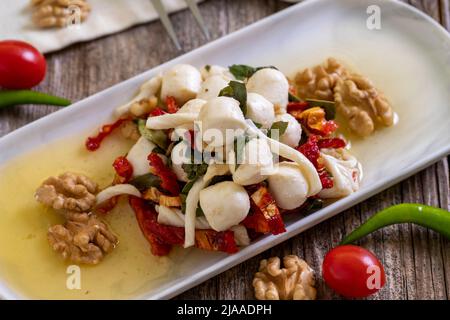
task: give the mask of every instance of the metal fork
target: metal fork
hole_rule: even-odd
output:
[[[175,45],[178,50],[182,50],[180,44],[177,38],[172,24],[161,0],[151,0],[152,3],[159,16],[162,23]],[[210,38],[208,30],[200,13],[196,0],[184,0],[189,8],[201,29],[207,40]]]

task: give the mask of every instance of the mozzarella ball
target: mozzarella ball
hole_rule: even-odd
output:
[[[256,72],[248,79],[247,86],[247,91],[257,93],[263,96],[273,104],[275,108],[275,113],[282,113],[286,112],[288,101],[289,84],[284,74],[277,70],[272,68],[265,68]]]
[[[239,106],[239,102],[233,98],[227,97],[217,97],[208,101],[203,107],[199,114],[198,119],[201,123],[202,127],[203,141],[212,147],[218,147],[230,144],[233,142],[235,136],[243,134],[247,126],[244,116]]]
[[[221,76],[226,79],[229,80],[234,80],[234,77],[229,70],[230,69],[221,66],[215,65],[210,65],[202,67],[200,71],[203,79],[205,80],[210,77],[216,75]]]
[[[228,80],[223,77],[219,75],[215,75],[207,78],[202,84],[199,93],[197,94],[197,98],[207,100],[209,100],[218,96],[221,90],[227,86],[228,86],[229,80]]]
[[[291,115],[287,113],[279,115],[278,114],[275,118],[275,122],[281,121],[285,122],[289,122],[286,130],[283,135],[282,134],[279,140],[279,141],[289,146],[294,148],[297,147],[301,138],[302,133],[302,129],[300,123]]]
[[[244,147],[242,156],[238,155],[238,160],[241,156],[242,162],[237,168],[233,174],[233,181],[238,184],[244,186],[258,183],[264,181],[267,177],[267,175],[271,174],[273,170],[273,157],[269,145],[265,140],[259,139],[252,139]]]
[[[173,148],[171,153],[172,169],[176,175],[178,180],[186,182],[189,180],[186,173],[182,167],[183,164],[187,164],[191,163],[191,159],[190,154],[191,149],[187,142],[182,141],[177,144]]]
[[[197,114],[199,113],[201,109],[207,101],[202,99],[194,99],[187,101],[178,111],[178,113],[193,113]]]
[[[200,191],[200,205],[208,222],[215,231],[224,231],[240,223],[247,215],[250,209],[250,202],[249,197],[246,191],[242,186],[230,181],[225,181],[206,188]]]
[[[161,99],[165,100],[169,96],[174,97],[178,104],[183,104],[187,101],[191,99],[195,98],[200,89],[202,80],[200,72],[194,67],[190,65],[184,64],[179,64],[181,65],[176,65],[166,72],[163,76],[161,90]]]
[[[305,202],[307,198],[309,187],[308,181],[303,174],[299,165],[293,162],[280,162],[277,167],[274,174],[268,177],[269,189],[278,206],[283,209],[289,210],[297,208]]]
[[[262,128],[269,129],[273,123],[275,119],[274,107],[273,104],[261,95],[256,93],[251,93],[251,92],[247,94],[247,112],[246,116],[254,122],[262,125]]]

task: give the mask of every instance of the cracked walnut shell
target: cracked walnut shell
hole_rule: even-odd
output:
[[[338,80],[334,89],[334,99],[336,103],[337,112],[343,115],[346,119],[351,130],[360,136],[364,137],[370,135],[375,129],[377,125],[391,126],[394,121],[394,113],[389,103],[383,94],[375,88],[369,79],[360,75],[351,75],[345,79]]]
[[[96,202],[96,198],[95,194],[98,188],[97,184],[85,176],[67,172],[57,177],[50,177],[44,181],[40,187],[36,191],[35,196],[36,200],[57,210],[64,209],[69,211],[82,212],[90,211],[94,206]]]
[[[98,264],[103,258],[105,254],[109,253],[114,249],[118,242],[117,237],[109,230],[108,226],[95,215],[86,213],[68,212],[66,214],[67,221],[62,225],[55,225],[49,228],[47,236],[50,246],[56,251],[60,253],[63,258],[75,263],[90,264]]]
[[[260,262],[259,272],[256,273],[253,282],[253,286],[255,289],[255,295],[258,300],[312,300],[316,299],[316,293],[314,275],[313,271],[304,260],[300,259],[294,255],[288,255],[283,258],[284,269],[280,267],[280,259],[277,257],[273,257],[267,260],[265,259]]]

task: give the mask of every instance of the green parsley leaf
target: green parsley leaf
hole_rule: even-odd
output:
[[[272,130],[278,130],[278,137],[281,137],[286,131],[289,123],[284,121],[278,121],[273,123],[267,134],[268,137],[271,138],[273,133],[272,134]]]
[[[244,83],[236,81],[230,81],[228,86],[224,88],[220,91],[219,96],[224,96],[233,98],[238,101],[239,101],[240,107],[245,117],[247,110],[247,93],[246,88]]]

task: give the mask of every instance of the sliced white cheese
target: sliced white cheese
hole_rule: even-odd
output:
[[[188,101],[178,110],[177,114],[178,113],[192,113],[197,114],[201,111],[202,107],[206,104],[207,101],[202,99],[193,99]]]
[[[134,196],[139,197],[141,197],[141,194],[137,188],[132,185],[128,184],[116,184],[118,185],[111,186],[105,189],[98,193],[96,197],[96,201],[97,205],[102,203],[108,200],[113,197],[125,194]]]
[[[193,123],[197,118],[198,115],[195,113],[180,113],[179,112],[172,114],[165,114],[158,116],[150,117],[147,119],[146,126],[147,128],[155,130],[162,130],[169,129],[184,125]]]
[[[169,96],[174,97],[178,104],[183,104],[187,101],[191,99],[195,98],[200,89],[202,80],[200,72],[194,67],[190,65],[186,64],[180,64],[174,66],[163,74],[161,90],[161,99],[164,100]]]
[[[233,231],[236,244],[239,246],[246,246],[250,245],[250,240],[246,227],[242,225],[237,225],[232,227],[231,226],[230,230]]]
[[[238,167],[233,173],[233,181],[238,184],[243,186],[255,184],[263,181],[273,172],[273,157],[269,146],[265,140],[256,138],[249,141],[242,150],[242,155],[238,155],[238,159],[242,160]]]
[[[182,142],[177,143],[172,150],[171,155],[172,169],[176,175],[178,180],[186,182],[188,181],[187,175],[183,168],[183,164],[187,164],[191,163],[191,155],[190,157],[191,148],[189,144],[185,141],[180,141]]]
[[[362,174],[362,169],[360,164],[354,156],[344,149],[322,149],[321,152],[325,167],[331,175],[333,179],[333,188],[324,189],[318,194],[322,198],[338,198],[350,195],[352,193],[358,190]]]
[[[133,168],[133,177],[134,177],[146,174],[150,172],[150,167],[148,159],[148,155],[152,152],[156,145],[144,137],[140,137],[136,144],[132,147],[128,153],[126,158],[131,164]]]
[[[171,208],[163,206],[155,206],[155,208],[158,213],[157,222],[161,224],[170,226],[179,227],[185,227],[185,216],[180,209],[175,208]],[[197,217],[195,223],[195,229],[210,229],[209,225],[204,217]]]

